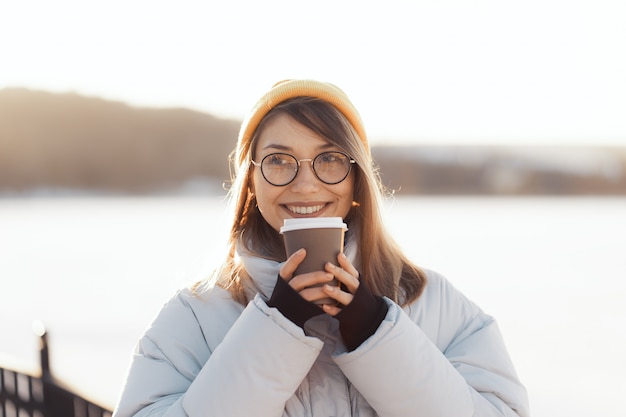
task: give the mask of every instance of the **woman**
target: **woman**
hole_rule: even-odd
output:
[[[384,229],[379,210],[381,189],[359,115],[343,92],[331,84],[305,80],[290,80],[277,84],[259,101],[241,127],[234,160],[235,174],[231,194],[233,217],[227,258],[210,282],[180,291],[168,302],[138,344],[115,416],[448,416],[528,416],[527,394],[517,377],[494,320],[475,306],[438,274],[418,268],[405,257]],[[279,231],[285,218],[318,217],[341,217],[348,225],[344,253],[322,270],[294,276],[294,271],[307,254],[302,250],[287,258]],[[329,297],[337,302],[318,306],[315,302]],[[341,286],[324,285],[336,278]]]

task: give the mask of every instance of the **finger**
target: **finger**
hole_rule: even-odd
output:
[[[326,270],[331,273],[336,277],[338,281],[345,285],[350,293],[354,294],[359,286],[359,282],[358,278],[350,273],[344,269],[332,264],[333,263],[326,263]],[[358,273],[354,274],[358,276]]]
[[[351,275],[358,278],[359,274],[359,273],[356,269],[351,263],[345,254],[345,253],[341,252],[338,256],[338,258],[339,266]]]
[[[334,316],[343,310],[342,309],[336,305],[327,304],[323,304],[322,307],[325,313],[330,314],[328,315]]]
[[[306,255],[306,250],[302,248],[292,254],[283,265],[280,270],[279,275],[288,282],[293,276],[293,273],[305,257]]]
[[[323,299],[328,298],[328,295],[324,291],[322,286],[315,287],[309,287],[299,291],[300,296],[304,299],[310,302],[316,302]]]
[[[324,293],[329,297],[335,300],[340,304],[345,306],[350,304],[354,298],[352,294],[341,290],[340,287],[336,286],[328,285],[324,285],[323,288]]]
[[[332,273],[321,271],[316,271],[307,273],[295,276],[289,281],[289,285],[295,290],[299,292],[309,287],[320,286],[329,282],[333,280],[334,276]]]

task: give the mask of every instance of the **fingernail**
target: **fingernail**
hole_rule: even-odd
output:
[[[347,255],[346,257],[345,253],[341,252],[339,256],[343,259],[347,259]]]
[[[328,280],[330,280],[334,278],[334,276],[332,274],[328,273],[325,274],[325,275]]]
[[[302,248],[296,251],[297,256],[298,255],[300,255],[304,253],[304,249]]]

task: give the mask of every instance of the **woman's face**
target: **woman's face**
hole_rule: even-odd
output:
[[[253,166],[252,189],[256,196],[257,205],[263,217],[278,232],[285,218],[320,217],[338,217],[345,218],[352,206],[354,182],[354,170],[340,183],[331,185],[323,183],[315,176],[310,161],[301,161],[296,179],[284,186],[274,186],[265,180],[259,166]],[[280,114],[266,123],[257,141],[254,154],[256,162],[261,162],[266,155],[278,152],[290,154],[299,160],[313,158],[325,151],[340,151],[340,149],[312,131],[285,114]]]

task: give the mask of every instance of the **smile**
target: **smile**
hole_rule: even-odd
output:
[[[286,206],[288,210],[296,214],[312,214],[317,212],[321,210],[325,205],[321,204],[320,205],[310,206],[294,206],[288,205]]]

